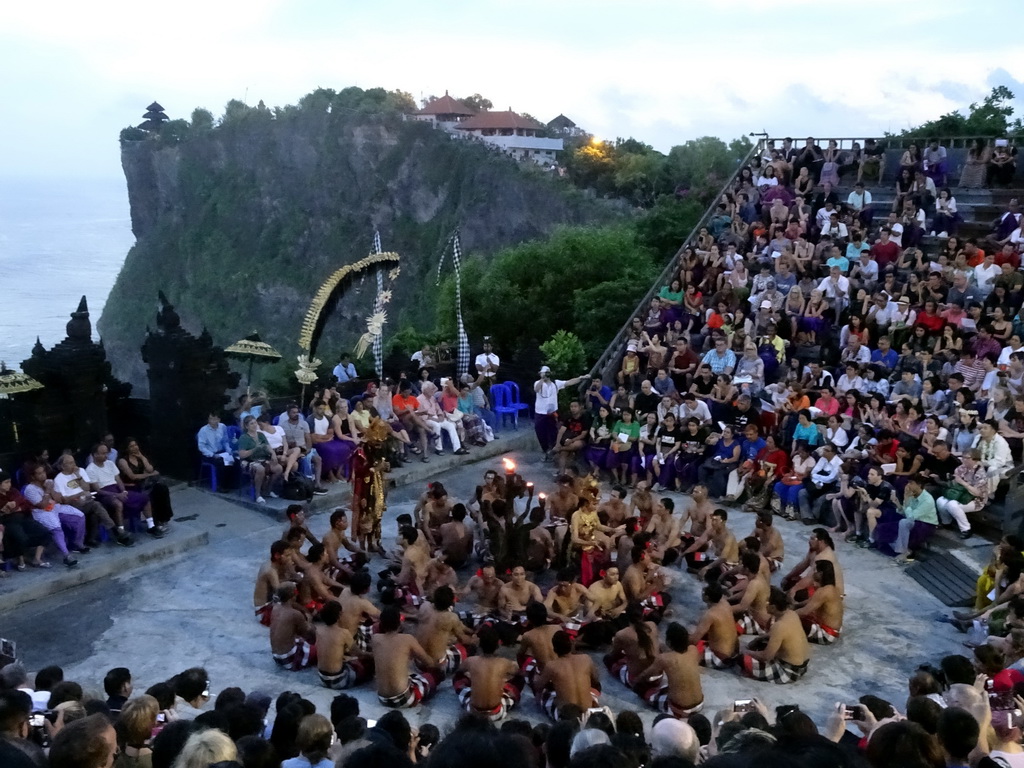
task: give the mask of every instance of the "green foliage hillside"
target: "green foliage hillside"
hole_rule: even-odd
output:
[[[122,132],[122,163],[128,184],[133,230],[137,236],[98,326],[118,376],[145,388],[145,369],[138,352],[148,323],[153,322],[157,291],[163,289],[191,331],[208,328],[216,343],[226,345],[256,330],[291,362],[298,353],[296,338],[310,298],[329,273],[368,254],[374,229],[379,229],[385,249],[400,252],[403,264],[386,326],[393,335],[400,327],[430,328],[438,312],[433,274],[442,248],[455,226],[461,229],[463,246],[482,265],[501,248],[541,239],[558,226],[602,225],[630,218],[629,207],[583,194],[565,179],[516,162],[476,142],[456,140],[426,124],[403,118],[413,105],[405,94],[349,88],[337,93],[322,88],[302,98],[296,106],[273,108],[230,102],[219,122],[206,110],[196,109],[190,121],[170,120],[157,135],[129,128]],[[326,362],[351,345],[364,328],[373,291],[369,283],[364,291],[350,290],[325,329],[318,355]],[[469,329],[475,341],[489,329],[479,324]]]

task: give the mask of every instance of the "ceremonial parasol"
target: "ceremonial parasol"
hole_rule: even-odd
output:
[[[239,358],[248,360],[247,392],[251,387],[251,379],[254,362],[258,359],[262,361],[269,360],[279,360],[283,356],[271,346],[261,340],[258,332],[255,332],[226,348],[224,352]]]
[[[41,383],[29,376],[21,372],[8,370],[4,362],[0,362],[0,397],[7,399],[12,395],[44,388]],[[18,428],[17,424],[12,418],[12,424],[15,444],[19,441]]]

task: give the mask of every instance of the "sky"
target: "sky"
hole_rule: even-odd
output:
[[[293,103],[314,88],[381,87],[408,91],[415,96],[483,93],[497,108],[524,111],[546,121],[562,112],[601,139],[633,136],[661,150],[707,134],[730,139],[762,129],[774,135],[857,137],[896,131],[980,100],[996,85],[1008,85],[1017,96],[1018,115],[1024,113],[1024,36],[994,34],[992,22],[1001,18],[1019,29],[1020,0],[935,0],[927,5],[861,0],[853,8],[806,0],[557,0],[372,0],[177,0],[173,4],[100,0],[89,2],[0,3],[0,177],[119,178],[118,131],[140,122],[144,106],[157,99],[172,118],[186,117],[199,105],[219,115],[230,98],[272,106]]]

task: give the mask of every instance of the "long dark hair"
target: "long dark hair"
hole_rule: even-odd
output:
[[[627,607],[625,614],[627,619],[633,627],[635,631],[640,649],[647,658],[653,658],[655,651],[653,641],[648,628],[644,619],[644,609],[640,602],[632,601]]]

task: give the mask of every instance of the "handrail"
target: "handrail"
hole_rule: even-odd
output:
[[[880,144],[887,148],[894,149],[904,149],[907,144],[912,143],[921,144],[932,138],[938,139],[939,143],[947,148],[966,148],[969,141],[980,140],[987,143],[994,137],[988,136],[942,136],[926,133],[901,136],[894,136],[890,135],[859,137],[835,137],[829,136],[813,137],[815,142],[819,147],[824,148],[828,141],[835,140],[840,150],[851,149],[854,142],[860,143],[863,150],[865,138],[873,138]],[[1010,141],[1024,142],[1024,134],[1011,134],[1000,138],[1005,138]],[[806,137],[790,137],[793,141],[793,146],[799,149],[803,147]],[[763,142],[774,142],[780,146],[786,137],[766,137]]]
[[[732,186],[743,168],[748,167],[750,162],[763,147],[763,141],[755,143],[745,157],[737,163],[735,170],[712,200],[703,215],[666,265],[647,293],[634,310],[618,333],[589,371],[588,381],[582,383],[589,386],[589,378],[599,373],[606,380],[607,368],[612,359],[616,358],[634,317],[642,313],[661,286],[665,284],[672,273],[677,268],[684,250],[695,238],[700,229],[708,224],[717,207],[722,196],[731,190]]]

